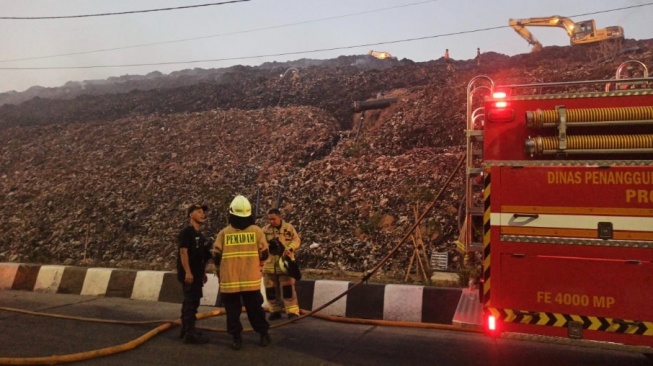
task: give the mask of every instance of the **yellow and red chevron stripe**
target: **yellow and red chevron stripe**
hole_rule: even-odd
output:
[[[630,320],[572,314],[566,314],[546,312],[534,312],[510,309],[487,308],[487,311],[498,319],[504,322],[557,327],[567,327],[571,321],[580,323],[584,329],[589,330],[647,336],[653,336],[653,321]]]

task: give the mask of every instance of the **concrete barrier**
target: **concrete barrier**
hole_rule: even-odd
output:
[[[184,300],[181,285],[177,280],[175,272],[98,268],[88,268],[71,266],[0,263],[0,290],[22,290],[40,292],[129,298],[131,299],[180,303]],[[322,314],[354,318],[444,324],[451,324],[462,296],[462,288],[444,288],[425,286],[385,284],[363,284],[321,311]],[[301,280],[296,285],[300,308],[307,310],[314,310],[330,301],[355,284],[345,281],[321,280]],[[218,306],[218,279],[209,274],[209,280],[205,286],[201,305],[210,306]],[[262,287],[261,291],[265,300],[265,292]]]

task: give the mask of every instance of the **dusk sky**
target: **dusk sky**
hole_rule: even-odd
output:
[[[303,58],[328,59],[340,56],[365,54],[370,50],[386,51],[401,59],[405,58],[420,62],[440,58],[447,47],[453,59],[472,59],[478,46],[484,52],[492,51],[511,56],[529,52],[531,46],[508,26],[508,19],[562,15],[575,21],[594,19],[598,28],[621,24],[627,39],[653,39],[653,1],[601,0],[589,1],[549,0],[545,1],[503,0],[314,0],[188,1],[176,0],[138,1],[130,0],[0,0],[0,92],[25,90],[32,86],[56,87],[71,81],[92,80],[124,75],[143,75],[153,71],[165,73],[186,69],[227,67],[233,65],[258,65],[264,62],[294,60]],[[544,46],[569,45],[569,38],[562,28],[532,27],[531,31]],[[119,12],[129,12],[121,15],[66,17]],[[65,17],[56,19],[7,19],[19,17]],[[163,11],[140,11],[189,6],[196,7]]]

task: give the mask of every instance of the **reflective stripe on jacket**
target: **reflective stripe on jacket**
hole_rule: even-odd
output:
[[[224,293],[232,293],[246,291],[259,291],[261,286],[260,259],[260,252],[268,248],[265,239],[265,235],[260,227],[252,225],[243,230],[239,230],[229,225],[218,233],[214,245],[214,252],[221,255],[219,275],[220,291]]]

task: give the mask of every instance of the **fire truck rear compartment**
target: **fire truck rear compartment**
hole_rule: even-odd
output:
[[[486,306],[491,313],[498,314],[500,331],[650,346],[653,346],[653,295],[649,284],[653,282],[653,201],[637,195],[636,191],[649,189],[653,183],[653,174],[647,166],[606,164],[599,162],[567,163],[563,161],[531,165],[522,161],[518,166],[510,163],[495,165],[488,171],[491,189],[489,257],[489,302]]]
[[[652,294],[642,285],[653,283],[653,265],[651,261],[634,255],[632,259],[617,259],[601,257],[565,257],[563,246],[559,255],[546,255],[515,253],[500,253],[500,273],[495,284],[504,296],[492,300],[494,307],[511,307],[521,311],[541,312],[635,320],[653,320]],[[601,250],[594,250],[598,256]]]
[[[566,343],[593,347],[598,346],[652,354],[653,341],[653,165],[653,80],[646,72],[645,77],[619,86],[607,80],[583,80],[506,85],[495,85],[493,79],[483,75],[472,78],[467,89],[467,179],[464,230],[461,234],[462,248],[482,253],[482,280],[483,326],[488,335]],[[620,80],[620,71],[634,60],[619,66],[615,79]],[[474,184],[480,176],[483,182],[481,189]]]
[[[597,341],[615,342],[627,345],[644,345],[653,348],[653,308],[651,304],[652,297],[649,285],[652,279],[653,267],[651,260],[602,258],[598,256],[574,257],[555,255],[513,253],[501,251],[496,265],[501,269],[493,275],[492,293],[491,308],[500,315],[500,332],[560,337]],[[531,244],[535,252],[539,251],[536,245]],[[600,254],[595,248],[589,251]]]

